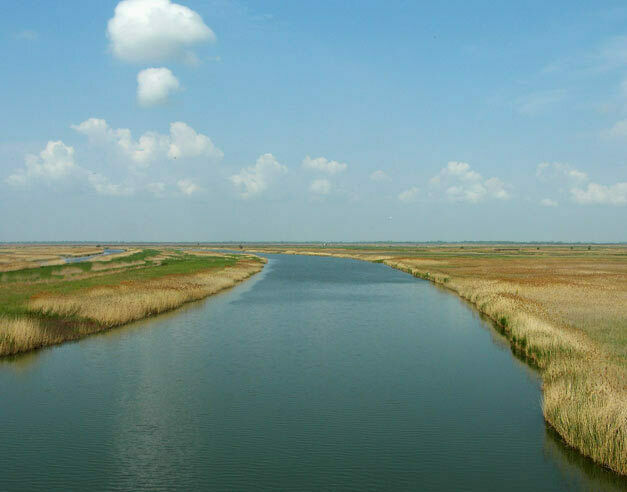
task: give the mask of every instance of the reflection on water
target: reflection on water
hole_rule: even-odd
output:
[[[318,490],[377,489],[476,490],[495,489],[522,490],[619,490],[623,485],[616,477],[586,461],[570,458],[569,449],[548,434],[541,415],[539,383],[536,373],[513,357],[505,340],[466,303],[426,282],[381,265],[339,259],[273,255],[263,272],[237,288],[169,314],[0,364],[0,420],[2,425],[0,490]]]
[[[566,478],[575,476],[573,483],[583,484],[585,489],[592,490],[622,491],[627,490],[627,477],[622,477],[608,469],[599,466],[590,459],[584,456],[571,447],[565,444],[557,432],[549,425],[545,423],[545,434],[544,449],[547,456],[557,464]]]

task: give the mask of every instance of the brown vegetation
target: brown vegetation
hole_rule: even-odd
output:
[[[142,282],[128,282],[118,285],[103,287],[98,287],[71,295],[51,295],[43,294],[35,297],[28,303],[31,310],[47,315],[54,315],[62,317],[76,317],[94,322],[104,327],[116,326],[174,309],[188,302],[198,300],[230,287],[262,269],[263,263],[253,260],[241,260],[234,266],[225,267],[221,270],[185,275],[173,275]]]
[[[199,258],[176,250],[143,250],[139,249],[124,255],[115,262],[81,263],[66,266],[38,268],[21,271],[10,270],[0,275],[0,356],[15,354],[75,339],[116,326],[174,309],[185,303],[197,300],[231,287],[262,269],[265,261],[258,257],[248,256],[235,257],[216,253]]]
[[[35,268],[40,266],[55,265],[66,263],[64,258],[71,257],[78,257],[99,254],[103,252],[103,248],[94,246],[61,246],[39,245],[35,246],[31,245],[8,245],[0,247],[0,272],[7,271],[13,271],[28,268]]]

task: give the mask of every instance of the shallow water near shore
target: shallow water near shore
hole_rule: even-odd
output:
[[[261,273],[232,290],[168,314],[71,343],[0,362],[0,490],[488,490],[627,490],[626,480],[595,465],[563,445],[542,419],[540,384],[535,373],[512,355],[508,345],[471,307],[450,293],[383,265],[336,258],[268,255],[269,263]]]

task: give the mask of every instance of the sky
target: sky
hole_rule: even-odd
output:
[[[136,0],[85,2],[81,0],[3,0],[0,9],[0,241],[453,241],[474,240],[627,242],[627,7],[623,1],[429,2],[407,1],[346,1]]]

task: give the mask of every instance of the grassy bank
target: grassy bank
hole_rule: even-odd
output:
[[[508,246],[441,246],[437,247],[411,246],[370,246],[331,248],[314,248],[310,246],[257,248],[256,251],[333,256],[379,262],[443,286],[474,304],[478,310],[492,318],[509,340],[514,351],[542,371],[543,411],[546,420],[568,444],[593,460],[623,475],[627,475],[627,248],[589,246]]]
[[[232,286],[263,269],[263,261],[258,257],[214,254],[188,253],[174,250],[139,249],[106,261],[91,261],[6,271],[0,274],[0,356],[14,354],[75,339],[116,326],[174,309],[185,303],[198,300]]]

